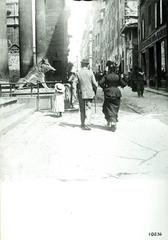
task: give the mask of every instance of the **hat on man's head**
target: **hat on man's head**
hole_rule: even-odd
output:
[[[89,64],[89,60],[87,59],[82,59],[81,62],[83,64],[87,64],[85,65]]]
[[[55,87],[56,92],[63,93],[64,93],[65,89],[64,85],[61,83],[57,83],[56,82]]]

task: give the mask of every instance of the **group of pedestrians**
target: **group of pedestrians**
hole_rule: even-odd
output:
[[[97,87],[100,86],[104,93],[104,100],[102,108],[102,111],[107,122],[107,126],[110,131],[115,131],[116,129],[122,94],[121,93],[120,87],[125,87],[126,83],[123,80],[118,71],[117,66],[114,62],[109,61],[107,67],[106,75],[105,73],[97,82],[93,71],[89,67],[89,63],[85,58],[81,62],[81,69],[76,73],[72,73],[72,74],[69,80],[72,84],[73,91],[72,92],[72,96],[73,102],[75,101],[77,96],[79,104],[80,115],[81,125],[81,129],[86,130],[91,130],[90,123],[91,117],[92,103],[97,91]],[[65,89],[63,84],[57,83],[55,86],[55,98],[54,110],[57,114],[58,117],[62,116],[62,112],[64,111],[64,93]],[[139,97],[143,96],[144,86],[142,82],[143,76],[143,72],[139,69],[135,67],[130,76],[131,85],[132,84],[136,82],[136,86]]]
[[[81,127],[84,130],[91,130],[90,126],[92,102],[96,93],[96,92],[98,85],[93,72],[88,68],[89,64],[89,62],[85,59],[81,61],[81,68],[79,72],[77,73],[72,73],[69,80],[72,84],[72,102],[74,103],[75,99],[76,101],[76,96],[77,96],[79,104],[80,113]],[[54,105],[54,109],[53,109],[56,114],[57,117],[61,117],[64,110],[64,93],[65,89],[63,84],[59,83],[55,84]]]

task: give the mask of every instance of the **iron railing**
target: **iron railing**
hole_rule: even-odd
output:
[[[27,95],[33,97],[31,96],[36,96],[37,98],[37,110],[39,110],[39,106],[40,98],[41,95],[46,96],[52,96],[54,93],[54,91],[50,92],[52,91],[43,92],[40,92],[41,87],[40,87],[42,83],[40,82],[37,83],[37,85],[30,84],[25,88],[23,88],[23,90],[27,90],[30,89],[30,93],[29,91],[25,93],[23,91],[22,93],[18,91],[17,87],[18,85],[22,85],[24,83],[1,83],[0,81],[0,98],[1,96],[2,98],[3,94],[9,94],[10,97],[20,95]],[[73,88],[73,83],[71,82],[64,82],[65,89],[69,88],[70,94],[70,105],[72,108]],[[61,83],[57,81],[48,81],[47,84],[54,86],[57,83]],[[34,89],[36,89],[36,92],[33,92]],[[54,90],[54,88],[52,89]]]

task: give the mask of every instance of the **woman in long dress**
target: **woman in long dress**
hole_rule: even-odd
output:
[[[108,72],[99,82],[100,88],[101,86],[104,92],[104,96],[103,111],[105,118],[107,121],[107,126],[113,131],[117,130],[116,129],[116,125],[118,121],[118,114],[120,106],[121,98],[122,97],[121,92],[119,88],[119,86],[121,86],[120,78],[118,74],[116,74],[116,69],[115,65],[110,65],[108,68]]]

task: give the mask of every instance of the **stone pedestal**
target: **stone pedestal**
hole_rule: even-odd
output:
[[[7,35],[7,29],[6,12],[6,1],[4,0],[0,0],[0,80],[8,80],[9,75],[8,64],[8,52]]]
[[[23,77],[27,74],[29,70],[33,65],[33,38],[32,19],[32,0],[20,0],[19,3],[19,18],[20,26],[19,31],[20,51],[20,73],[21,77]]]
[[[47,47],[46,40],[46,5],[45,0],[36,0],[36,50],[37,62],[39,62],[42,58],[46,56],[46,51]]]

